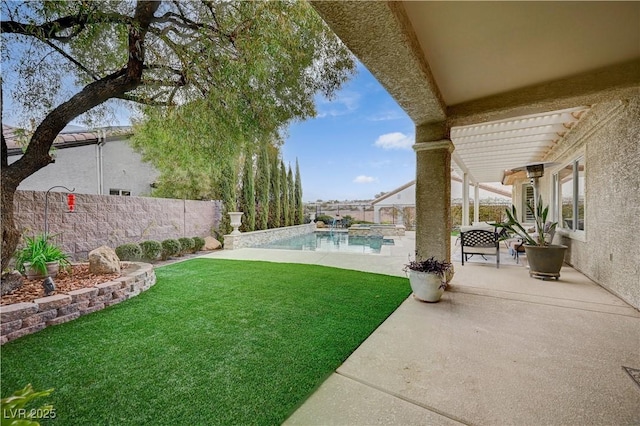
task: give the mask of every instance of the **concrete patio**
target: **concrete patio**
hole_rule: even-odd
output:
[[[410,297],[352,354],[288,420],[285,424],[352,425],[388,424],[507,424],[530,425],[552,424],[607,425],[640,424],[640,387],[623,367],[640,370],[640,313],[572,268],[564,266],[559,281],[542,281],[528,277],[526,261],[516,266],[505,251],[500,269],[490,262],[455,263],[456,273],[450,289],[437,304],[420,303]],[[402,266],[414,249],[415,235],[409,231],[405,237],[395,237],[396,245],[387,246],[381,255],[370,255],[255,249],[213,252],[206,257],[315,264],[402,276]],[[460,248],[452,244],[452,251]]]

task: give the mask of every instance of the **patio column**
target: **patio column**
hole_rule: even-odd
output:
[[[469,226],[469,177],[467,173],[463,173],[462,192],[462,196],[463,200],[462,209],[462,226]]]
[[[377,224],[381,223],[380,222],[380,207],[378,206],[374,206],[374,215],[373,222]]]
[[[479,222],[479,210],[480,206],[479,195],[479,184],[476,182],[474,185],[474,222]]]
[[[451,153],[455,147],[448,138],[448,132],[443,124],[416,126],[416,143],[413,147],[416,153],[416,248],[417,256],[424,259],[433,256],[440,260],[450,260],[451,233]]]

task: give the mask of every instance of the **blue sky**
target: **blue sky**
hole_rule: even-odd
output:
[[[320,97],[317,103],[318,116],[314,119],[292,124],[289,129],[289,134],[282,149],[283,159],[293,167],[298,158],[302,181],[304,201],[372,199],[376,193],[391,191],[415,178],[415,155],[411,147],[414,141],[414,125],[406,114],[364,66],[358,64],[357,74],[347,83],[332,102]]]

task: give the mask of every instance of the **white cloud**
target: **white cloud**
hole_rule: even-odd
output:
[[[414,136],[408,136],[400,132],[394,132],[381,135],[375,140],[374,146],[379,147],[386,150],[403,149],[410,149],[414,143]]]
[[[343,90],[338,94],[336,98],[329,100],[323,97],[317,97],[318,118],[323,118],[328,116],[335,117],[349,114],[355,111],[359,108],[359,103],[361,96],[359,93],[351,91]]]
[[[356,183],[370,183],[377,182],[377,178],[363,175],[360,175],[355,178],[353,182]]]
[[[393,110],[389,110],[387,111],[383,111],[369,117],[368,118],[369,121],[382,121],[397,120],[403,118],[403,116],[397,111]]]

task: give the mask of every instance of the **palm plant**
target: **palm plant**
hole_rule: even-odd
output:
[[[554,222],[547,225],[547,219],[549,211],[549,207],[543,205],[541,196],[534,207],[528,201],[527,208],[529,212],[533,214],[535,221],[535,235],[529,234],[523,226],[517,219],[517,214],[516,207],[512,205],[511,209],[505,209],[507,220],[503,222],[493,223],[491,225],[497,227],[502,227],[512,234],[514,234],[523,239],[526,245],[541,246],[547,246],[551,243],[548,239],[548,235],[553,235],[558,223]]]

